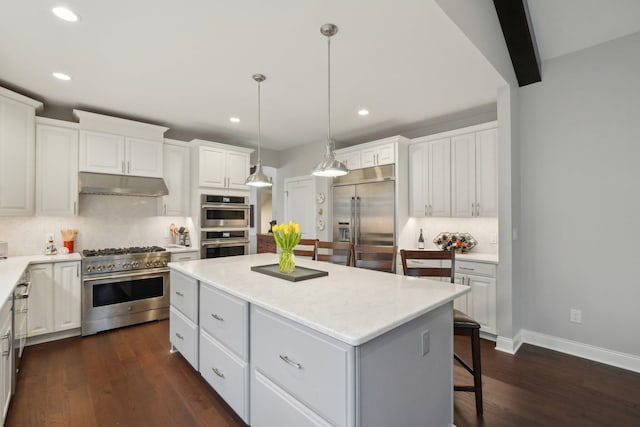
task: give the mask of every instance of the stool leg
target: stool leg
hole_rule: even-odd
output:
[[[473,371],[475,395],[477,415],[483,415],[482,379],[480,342],[479,329],[474,329],[472,333],[471,339],[472,353]]]

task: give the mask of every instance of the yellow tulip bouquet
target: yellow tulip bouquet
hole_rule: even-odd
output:
[[[272,230],[276,244],[280,250],[279,257],[279,272],[290,273],[295,270],[295,261],[293,253],[293,248],[301,241],[301,236],[299,224],[289,221],[289,224],[273,225]]]

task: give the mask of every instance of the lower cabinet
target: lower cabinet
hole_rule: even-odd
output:
[[[28,337],[30,337],[77,328],[81,327],[81,292],[80,261],[67,261],[63,262],[36,264],[29,267],[31,279],[31,290],[28,302],[29,306],[27,323],[28,327]]]
[[[458,298],[454,302],[454,307],[475,319],[481,326],[481,331],[493,334],[497,334],[496,323],[496,302],[497,282],[496,277],[497,271],[497,266],[493,264],[464,261],[456,261],[456,265],[455,282],[470,287],[472,291]]]
[[[12,312],[12,296],[10,296],[0,310],[0,347],[1,351],[0,358],[0,401],[2,404],[2,415],[0,421],[0,425],[4,425],[5,420],[11,397],[13,375],[12,368]]]
[[[188,362],[197,370],[198,368],[198,298],[198,281],[195,279],[174,271],[170,271],[170,342],[173,349],[179,351]]]
[[[172,252],[171,255],[171,262],[178,262],[185,261],[196,260],[200,259],[199,254],[200,253],[196,250],[192,251],[184,252]]]

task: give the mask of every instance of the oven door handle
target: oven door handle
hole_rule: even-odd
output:
[[[30,292],[31,288],[31,282],[22,282],[24,283],[20,283],[15,287],[18,288],[22,287],[26,288],[25,291],[19,294],[14,294],[14,298],[17,299],[28,299],[29,297]]]
[[[116,279],[131,277],[146,276],[151,276],[168,273],[171,271],[167,268],[158,269],[148,270],[137,272],[122,272],[125,274],[119,274],[107,276],[87,277],[83,279],[84,282],[101,280]]]
[[[241,204],[203,204],[201,209],[210,209],[231,210],[249,210],[249,205]]]
[[[224,246],[236,246],[240,244],[244,245],[249,243],[249,241],[245,240],[232,240],[214,241],[208,240],[210,241],[203,241],[201,242],[201,246],[213,246],[217,247]]]

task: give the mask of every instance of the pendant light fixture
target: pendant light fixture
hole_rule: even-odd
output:
[[[258,83],[258,159],[255,172],[247,177],[245,184],[254,187],[267,187],[272,186],[272,180],[264,174],[262,170],[261,151],[261,125],[260,102],[260,93],[261,83],[267,78],[261,74],[256,74],[251,77]]]
[[[331,137],[331,96],[330,53],[330,43],[331,37],[337,33],[338,27],[333,24],[325,24],[320,28],[320,32],[327,37],[328,55],[328,118],[327,139],[324,158],[315,168],[311,175],[329,177],[334,177],[346,175],[349,171],[344,164],[335,158],[335,144]]]

